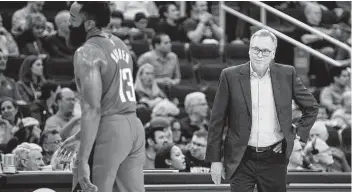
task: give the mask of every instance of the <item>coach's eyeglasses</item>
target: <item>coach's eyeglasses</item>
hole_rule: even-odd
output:
[[[252,52],[253,53],[257,55],[260,53],[258,52],[262,52],[262,55],[265,56],[269,56],[272,51],[273,50],[264,49],[262,50],[256,47],[252,47],[250,48]]]

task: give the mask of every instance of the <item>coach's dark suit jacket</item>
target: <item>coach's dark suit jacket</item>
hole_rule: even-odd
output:
[[[225,125],[229,126],[226,138],[224,142],[224,164],[227,178],[231,177],[237,168],[243,156],[248,144],[251,128],[251,118],[252,108],[250,78],[250,64],[248,63],[224,69],[221,74],[218,89],[215,98],[211,115],[206,156],[206,160],[210,162],[220,162],[222,158],[221,150],[222,142],[222,137]],[[310,129],[315,122],[318,111],[317,102],[297,77],[295,69],[291,66],[277,64],[272,62],[270,65],[270,72],[275,105],[280,126],[286,141],[284,152],[285,150],[287,161],[292,151],[296,132],[292,125],[292,99],[298,104],[303,114],[297,125],[297,133],[303,141],[307,140]]]

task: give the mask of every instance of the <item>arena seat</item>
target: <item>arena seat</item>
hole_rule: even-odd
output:
[[[202,66],[201,64],[198,70],[199,76],[200,74],[201,83],[206,82],[213,81],[217,82],[223,69],[226,68],[226,65],[212,64],[203,64]]]
[[[191,59],[194,65],[199,63],[200,65],[207,64],[219,64],[219,65],[224,63],[223,61],[222,54],[220,54],[220,49],[219,45],[215,44],[190,44],[190,48],[189,48]]]
[[[74,77],[74,73],[73,58],[69,59],[63,58],[50,58],[46,60],[44,69],[44,73],[48,79],[52,79],[56,81],[60,84],[65,84],[69,81],[73,81],[72,80]]]
[[[137,58],[144,53],[150,51],[150,47],[148,41],[131,41],[132,50],[136,53]]]
[[[25,57],[9,57],[8,60],[6,69],[4,73],[5,75],[14,79],[17,81],[18,80],[20,68],[23,62]]]
[[[178,57],[180,65],[181,64],[188,64],[190,61],[190,56],[188,51],[189,49],[189,44],[185,43],[177,42],[172,42],[172,52],[174,52]]]
[[[194,92],[199,91],[199,88],[197,86],[190,84],[181,84],[177,85],[170,87],[169,94],[175,98],[177,98],[179,101],[181,106],[183,106],[185,97],[188,94]]]
[[[248,49],[249,49],[248,45],[232,44],[226,44],[224,50],[224,54],[227,65],[232,66],[233,66],[245,63],[248,61],[249,61]]]

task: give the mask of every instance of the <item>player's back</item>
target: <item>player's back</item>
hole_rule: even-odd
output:
[[[136,100],[134,87],[133,74],[132,76],[133,68],[133,61],[128,48],[123,41],[118,38],[110,34],[106,34],[102,36],[95,36],[90,38],[86,43],[95,45],[102,49],[105,55],[107,62],[107,69],[102,74],[102,78],[103,90],[101,103],[102,111],[102,116],[107,116],[117,114],[123,114],[132,113],[136,111]]]

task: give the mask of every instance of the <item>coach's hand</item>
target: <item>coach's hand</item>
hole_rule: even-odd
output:
[[[282,153],[282,142],[279,143],[279,144],[274,147],[273,151],[276,153]]]
[[[213,162],[211,165],[211,173],[212,181],[216,184],[221,184],[221,178],[225,179],[225,174],[224,174],[222,162]]]
[[[79,161],[78,164],[77,170],[78,172],[78,181],[81,187],[82,191],[87,192],[98,192],[98,187],[91,183],[90,179],[90,171],[88,163],[86,162]]]

